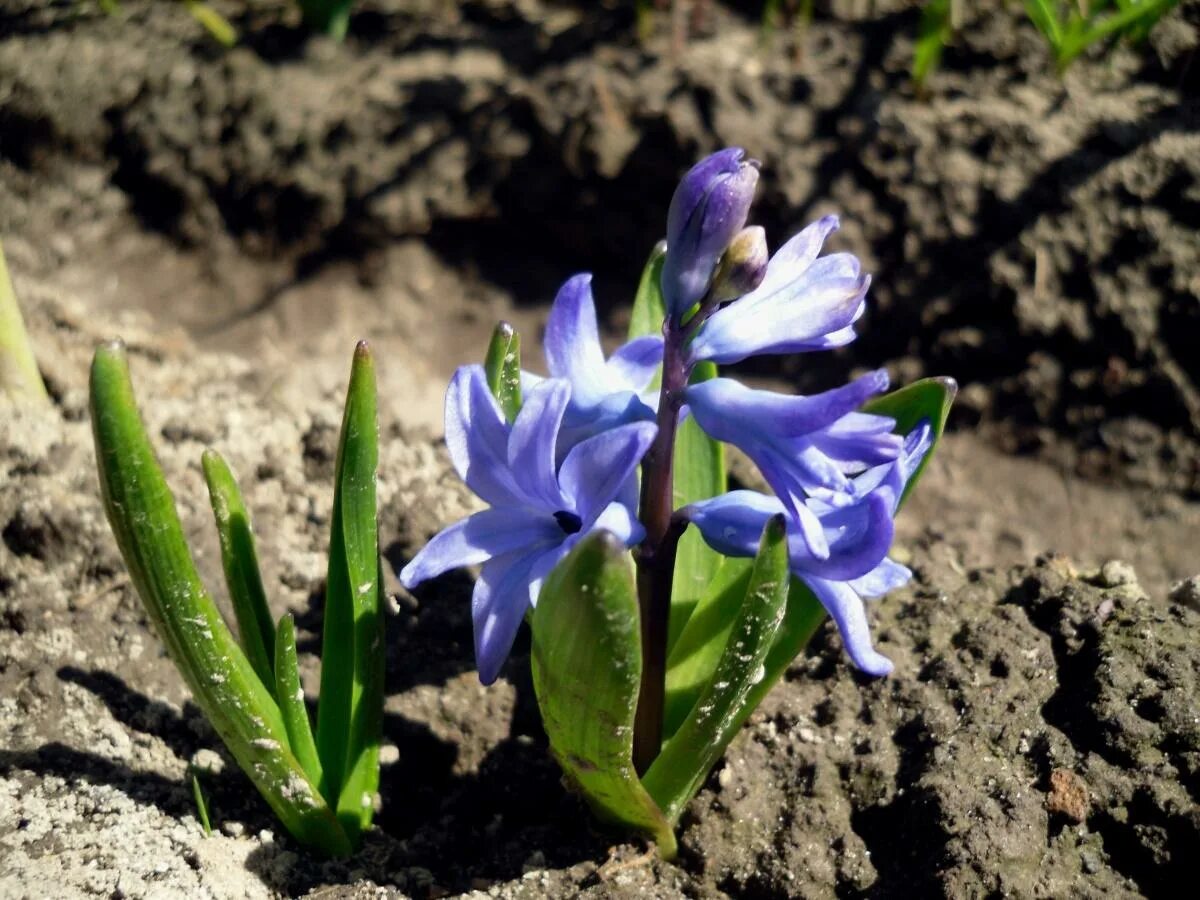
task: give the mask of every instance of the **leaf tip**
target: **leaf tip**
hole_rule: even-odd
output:
[[[956,397],[959,387],[957,380],[949,376],[941,376],[934,379],[944,389],[947,394],[949,399],[952,400]]]

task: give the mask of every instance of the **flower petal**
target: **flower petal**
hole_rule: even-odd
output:
[[[692,524],[699,530],[707,543],[717,552],[730,556],[753,556],[757,554],[762,532],[769,518],[784,511],[783,504],[776,498],[748,490],[737,490],[691,504],[682,510]]]
[[[510,651],[515,637],[526,612],[530,607],[530,584],[533,579],[532,570],[543,554],[536,552],[516,551],[492,559],[483,565],[475,585],[472,600],[476,658],[480,681],[485,685],[493,683]]]
[[[635,519],[632,505],[620,502],[612,502],[600,514],[593,525],[591,530],[606,530],[613,534],[628,547],[632,546],[642,541],[645,536],[645,528]]]
[[[559,291],[549,313],[544,339],[544,349],[551,377],[567,379],[571,384],[574,403],[585,406],[599,402],[608,391],[604,356],[599,337],[596,312],[591,290],[591,274],[580,274],[569,279]]]
[[[864,576],[850,581],[850,585],[861,597],[874,599],[881,596],[908,583],[912,576],[912,572],[906,567],[885,557],[878,566]]]
[[[892,500],[889,493],[880,492],[867,495],[861,502],[851,506],[836,508],[820,514],[819,518],[829,549],[827,558],[813,558],[802,541],[792,539],[789,543],[789,555],[792,571],[799,575],[810,574],[829,580],[846,581],[866,576],[885,559],[894,538],[894,522],[892,516]]]
[[[837,215],[828,215],[810,224],[780,247],[770,260],[764,280],[752,294],[767,296],[788,283],[810,266],[817,257],[828,235],[840,227]]]
[[[571,396],[571,386],[567,381],[553,377],[539,384],[525,397],[520,411],[512,426],[507,449],[507,463],[513,478],[529,502],[552,513],[564,508],[565,501],[556,476],[556,447],[562,420]]]
[[[558,476],[563,492],[570,502],[572,508],[583,520],[585,528],[613,501],[631,476],[653,441],[657,431],[657,426],[649,422],[636,422],[608,430],[582,441],[567,454]]]
[[[801,577],[835,621],[848,655],[857,667],[866,673],[875,676],[889,675],[893,668],[891,661],[874,650],[872,643],[864,605],[858,594],[845,582],[831,581],[805,575]]]
[[[502,412],[488,388],[482,365],[462,366],[454,373],[447,391],[445,407],[445,441],[455,469],[467,485],[480,497],[493,506],[508,506],[522,503],[522,493],[513,479],[507,463],[507,449],[510,430]]]
[[[606,363],[609,384],[640,393],[646,389],[657,373],[663,359],[664,340],[661,336],[647,335],[631,340],[616,350]]]
[[[474,565],[521,548],[535,548],[561,540],[562,533],[553,518],[522,510],[493,508],[476,513],[448,527],[433,537],[400,572],[401,584],[410,589],[422,582],[452,569]]]

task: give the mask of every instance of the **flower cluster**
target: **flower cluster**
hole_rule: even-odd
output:
[[[687,521],[715,551],[728,556],[754,556],[767,519],[786,516],[791,573],[806,584],[834,618],[852,662],[868,674],[886,675],[892,664],[872,648],[863,602],[906,583],[911,573],[888,558],[897,503],[932,441],[927,422],[901,438],[893,419],[860,411],[865,402],[889,388],[885,371],[871,372],[842,387],[811,396],[790,396],[746,387],[730,377],[692,382],[699,363],[732,364],[754,356],[810,352],[840,347],[853,341],[870,283],[853,254],[820,254],[826,239],[839,225],[831,215],[808,226],[769,256],[763,229],[745,225],[758,179],[758,165],[734,147],[705,158],[685,175],[670,205],[660,287],[666,313],[661,335],[638,337],[604,356],[588,274],[568,279],[551,308],[544,344],[550,377],[522,373],[523,406],[510,424],[477,365],[461,368],[451,383],[446,406],[447,445],[460,476],[491,507],[439,533],[400,573],[407,588],[453,567],[482,564],[472,602],[481,680],[493,681],[546,576],[584,534],[602,528],[656,560],[672,521]],[[754,461],[774,496],[739,490],[672,510],[670,484],[675,430],[688,414],[709,437],[738,447]],[[642,463],[640,505],[637,473]]]

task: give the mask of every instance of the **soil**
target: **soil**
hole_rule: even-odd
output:
[[[1035,32],[996,3],[976,4],[923,98],[905,75],[917,15],[910,3],[834,0],[805,34],[762,47],[752,8],[713,4],[677,53],[665,28],[639,44],[628,4],[499,0],[361,3],[344,45],[305,36],[289,3],[222,4],[245,37],[232,52],[212,45],[181,5],[128,1],[117,16],[61,0],[12,0],[0,12],[0,233],[55,405],[51,413],[0,410],[0,897],[503,896],[1164,896],[1200,850],[1200,614],[1193,590],[1169,588],[1198,571],[1194,536],[1200,524],[1200,122],[1197,6],[1186,3],[1155,31],[1148,46],[1083,60],[1058,80]],[[537,366],[536,334],[557,284],[576,270],[593,270],[610,338],[619,332],[643,257],[659,233],[674,177],[700,153],[726,143],[746,145],[765,165],[758,213],[775,241],[821,213],[841,213],[837,247],[856,251],[875,275],[870,315],[851,351],[748,367],[744,374],[808,390],[868,365],[887,365],[899,383],[927,373],[955,375],[963,386],[951,433],[901,521],[898,551],[918,573],[913,585],[875,606],[873,627],[897,674],[872,683],[846,667],[834,632],[824,631],[757,712],[684,816],[678,866],[599,828],[561,785],[538,724],[523,641],[496,686],[482,689],[473,672],[467,574],[446,577],[411,595],[392,580],[383,811],[362,852],[346,863],[320,862],[282,834],[194,707],[131,591],[99,505],[86,409],[86,365],[95,343],[119,334],[130,344],[135,385],[203,574],[214,589],[222,580],[198,460],[204,446],[220,448],[240,474],[259,532],[273,610],[297,613],[307,685],[314,688],[334,445],[352,341],[369,336],[379,356],[382,424],[381,529],[388,563],[401,566],[430,534],[472,507],[437,442],[443,381],[457,364],[477,358],[497,317],[515,321]],[[188,767],[199,767],[216,829],[206,838],[195,818]]]

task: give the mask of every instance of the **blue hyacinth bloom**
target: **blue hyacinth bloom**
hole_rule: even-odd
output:
[[[730,243],[745,225],[758,181],[757,163],[745,159],[745,152],[739,148],[728,148],[706,157],[685,174],[674,194],[668,211],[667,248],[662,275],[661,286],[669,315],[678,318],[704,297],[710,286],[715,267]]]
[[[892,663],[873,649],[863,602],[906,584],[912,575],[907,568],[887,558],[894,534],[894,516],[905,486],[931,446],[932,429],[926,421],[905,438],[903,450],[894,461],[865,470],[854,479],[857,499],[852,505],[836,506],[811,498],[804,505],[820,525],[829,551],[824,557],[815,556],[796,519],[779,499],[751,491],[735,491],[686,507],[684,513],[710,546],[726,556],[752,556],[757,553],[760,537],[769,517],[783,512],[788,518],[789,565],[792,574],[804,582],[834,619],[852,662],[866,673],[879,676],[891,673]]]
[[[804,229],[780,248],[769,261],[764,279],[754,290],[713,313],[701,327],[688,349],[689,361],[707,360],[728,365],[756,355],[781,354],[830,349],[850,343],[856,337],[852,325],[863,314],[870,277],[862,273],[859,261],[850,253],[837,253],[817,258],[826,237],[839,226],[836,216],[828,216]]]
[[[693,418],[709,436],[738,447],[753,460],[809,544],[810,553],[822,558],[831,552],[822,525],[806,504],[810,497],[836,507],[857,502],[860,485],[852,476],[867,468],[896,460],[903,441],[891,432],[896,425],[892,418],[856,412],[869,398],[888,389],[887,372],[879,370],[863,376],[845,386],[812,396],[792,396],[748,388],[730,378],[716,378],[689,386],[684,395]]]
[[[536,603],[541,584],[554,567],[584,535],[596,529],[605,529],[630,546],[641,540],[645,531],[635,518],[636,484],[633,473],[657,432],[654,423],[637,422],[616,427],[576,444],[559,466],[556,461],[560,427],[571,396],[570,382],[550,378],[531,388],[516,419],[510,426],[488,388],[482,366],[465,366],[455,372],[446,397],[446,443],[455,468],[469,487],[492,508],[476,513],[438,533],[402,570],[399,577],[407,589],[453,568],[482,564],[472,598],[476,656],[481,682],[488,684],[495,680],[527,610]]]
[[[569,279],[559,291],[549,313],[544,340],[544,350],[550,376],[568,381],[572,389],[559,437],[559,458],[580,441],[609,429],[632,422],[654,420],[658,397],[657,390],[649,390],[663,359],[663,337],[656,335],[643,336],[627,342],[606,359],[601,345],[590,274],[579,274]],[[539,375],[522,372],[522,387],[528,390],[543,380]]]

